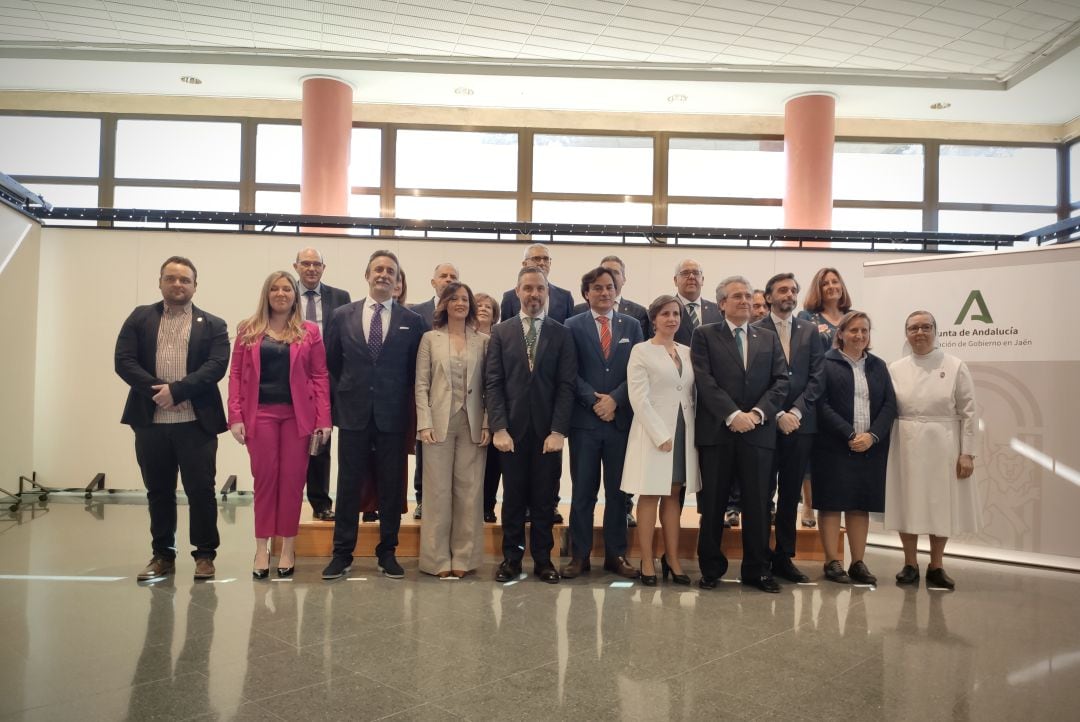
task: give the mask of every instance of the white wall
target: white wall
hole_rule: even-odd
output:
[[[34,469],[33,458],[35,364],[37,323],[37,302],[39,275],[39,225],[5,206],[0,206],[0,326],[5,330],[3,348],[0,358],[0,478],[0,486],[15,492],[20,474],[29,477]]]
[[[431,269],[442,260],[454,261],[471,288],[497,296],[514,285],[525,244],[374,239],[351,237],[297,237],[280,234],[225,234],[201,232],[46,228],[42,230],[34,448],[34,466],[48,485],[63,487],[85,484],[97,472],[106,472],[108,488],[141,489],[131,431],[119,422],[127,388],[113,372],[113,348],[121,323],[134,306],[161,299],[156,286],[160,263],[173,253],[190,257],[200,272],[194,302],[204,310],[227,319],[231,329],[254,310],[263,279],[272,270],[289,269],[298,247],[308,244],[321,248],[327,260],[326,283],[348,289],[355,299],[367,294],[362,273],[371,250],[385,247],[397,253],[408,274],[410,302],[427,299]],[[835,265],[843,275],[855,300],[862,297],[862,263],[870,258],[881,261],[894,255],[812,250],[685,249],[673,247],[554,244],[552,282],[579,295],[580,275],[609,253],[619,254],[627,264],[629,280],[623,294],[645,305],[662,292],[671,292],[674,265],[684,257],[695,257],[705,266],[707,289],[728,274],[742,273],[761,286],[777,271],[793,271],[805,285],[819,266]],[[246,452],[223,434],[218,458],[219,480],[236,473],[241,489],[252,488]]]

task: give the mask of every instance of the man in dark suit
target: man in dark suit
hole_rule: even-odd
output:
[[[305,319],[318,325],[320,333],[324,334],[327,323],[334,310],[352,301],[348,291],[335,288],[321,282],[326,266],[321,252],[314,248],[308,247],[298,252],[293,265],[300,281],[301,309]],[[307,472],[307,498],[312,508],[315,520],[334,521],[332,502],[329,493],[329,483],[331,459],[330,455],[331,441],[327,440],[318,454],[310,457]]]
[[[772,552],[771,568],[774,575],[798,583],[808,582],[809,578],[794,565],[797,513],[801,486],[808,462],[816,427],[816,403],[822,391],[822,367],[824,356],[816,324],[795,318],[793,314],[797,301],[799,287],[793,273],[779,273],[769,279],[765,289],[765,298],[770,310],[769,314],[754,326],[776,333],[787,360],[789,389],[777,415],[776,446],[770,480],[769,499],[773,490],[778,488],[775,524],[775,546]]]
[[[327,367],[331,377],[334,398],[333,421],[340,429],[338,460],[337,513],[335,523],[333,558],[322,574],[323,579],[338,579],[350,571],[358,532],[361,479],[374,479],[380,513],[380,541],[376,548],[379,572],[397,580],[405,575],[395,556],[402,509],[401,483],[405,461],[405,436],[409,422],[409,405],[415,402],[410,392],[414,383],[416,360],[420,339],[428,327],[420,316],[391,301],[401,266],[393,252],[381,250],[372,253],[364,275],[369,287],[368,297],[340,308],[332,316],[326,332]]]
[[[572,578],[590,570],[590,553],[592,549],[594,511],[603,471],[605,498],[603,525],[606,570],[630,579],[638,578],[638,571],[626,561],[627,517],[625,510],[625,496],[621,490],[622,473],[632,415],[627,388],[627,366],[632,346],[643,340],[640,326],[633,318],[614,312],[616,289],[613,273],[600,266],[582,276],[582,293],[589,305],[589,311],[568,319],[566,326],[572,333],[577,359],[576,397],[571,422],[570,459],[573,490],[570,524],[572,559],[560,572],[563,577]]]
[[[429,328],[433,327],[434,312],[443,290],[451,283],[459,280],[459,274],[455,264],[445,262],[437,265],[434,269],[431,282],[434,292],[432,299],[410,306],[411,310],[421,316]],[[422,497],[423,493],[422,484],[422,451],[423,445],[418,443],[415,449],[415,462],[413,483],[416,502],[416,507],[413,515],[415,519],[422,519]]]
[[[722,551],[723,516],[733,478],[738,478],[742,485],[743,520],[741,581],[767,592],[780,591],[770,571],[768,548],[769,520],[767,505],[768,479],[776,437],[773,420],[785,398],[789,385],[783,351],[775,334],[749,326],[753,287],[744,277],[732,275],[717,287],[717,300],[726,320],[700,327],[692,336],[691,354],[698,394],[695,432],[701,469],[702,488],[698,495],[701,518],[698,547],[699,564],[702,572],[700,588],[713,589],[729,565]]]
[[[176,486],[178,469],[189,506],[189,537],[194,548],[195,579],[210,579],[215,575],[214,561],[219,543],[215,489],[217,435],[228,429],[218,383],[228,370],[229,342],[226,322],[195,307],[191,301],[197,287],[197,272],[191,260],[173,255],[162,264],[158,280],[163,302],[137,307],[124,322],[117,339],[114,360],[116,372],[130,387],[122,418],[134,430],[136,455],[147,492],[152,540],[152,559],[137,577],[142,582],[175,572]]]
[[[562,323],[573,314],[573,297],[569,291],[559,288],[549,283],[547,298],[544,307],[545,316]],[[525,250],[522,267],[531,267],[540,268],[546,279],[550,274],[552,260],[547,246],[540,244],[532,244]],[[517,315],[521,309],[516,287],[505,292],[502,299],[500,309],[500,318],[509,319]]]
[[[694,330],[700,326],[721,321],[722,317],[717,305],[701,296],[704,280],[704,275],[701,265],[693,259],[685,259],[676,266],[674,280],[677,291],[676,296],[683,306],[681,326],[674,336],[676,342],[689,345]]]
[[[576,356],[570,331],[543,313],[547,296],[547,279],[541,269],[527,266],[519,272],[516,290],[521,311],[493,327],[488,349],[486,376],[486,405],[495,447],[500,451],[503,476],[503,559],[496,574],[496,581],[507,582],[520,576],[525,545],[525,509],[531,509],[530,544],[535,573],[544,583],[558,583],[559,575],[551,561],[553,514],[551,503],[562,468],[562,448],[570,427],[576,377]]]
[[[617,255],[607,255],[601,261],[600,266],[608,270],[614,279],[616,295],[614,309],[618,313],[632,317],[639,322],[642,329],[643,338],[647,340],[651,337],[651,329],[648,317],[647,308],[635,302],[622,297],[622,290],[627,277],[624,263]],[[588,303],[584,302],[573,306],[572,317],[583,313],[589,309]]]

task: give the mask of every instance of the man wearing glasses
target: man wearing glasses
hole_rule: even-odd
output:
[[[689,346],[693,332],[697,328],[703,325],[722,321],[723,317],[716,304],[701,297],[704,279],[704,275],[700,264],[692,259],[685,259],[676,266],[674,280],[677,291],[677,297],[683,306],[681,326],[674,336],[676,342]]]
[[[547,307],[544,309],[546,317],[562,323],[573,314],[574,301],[571,293],[552,284],[549,279],[552,259],[548,248],[542,244],[534,244],[526,248],[521,267],[535,267],[543,271],[548,287]],[[515,289],[510,289],[505,292],[502,299],[500,310],[500,318],[505,319],[513,318],[520,313],[520,304]]]
[[[324,333],[325,326],[335,309],[351,303],[350,292],[322,284],[321,279],[326,267],[321,251],[308,247],[298,252],[293,266],[300,281],[301,309],[305,319],[318,325],[320,333]],[[331,441],[327,440],[318,454],[310,457],[307,473],[307,498],[312,507],[314,519],[324,521],[335,521],[329,490]]]

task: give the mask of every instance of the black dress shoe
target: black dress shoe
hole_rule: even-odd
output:
[[[639,568],[638,573],[638,577],[641,582],[644,586],[651,587],[657,586],[657,577],[655,573],[650,575],[645,575]]]
[[[571,561],[560,570],[560,576],[569,579],[575,578],[586,572],[590,571],[591,567],[591,563],[588,558],[572,557]]]
[[[698,583],[699,588],[704,589],[714,589],[718,586],[719,579],[714,577],[702,576]]]
[[[363,512],[361,517],[363,522],[375,522],[379,521],[379,515],[377,511],[372,511],[368,512]]]
[[[258,580],[263,580],[269,578],[269,567],[264,569],[252,569],[252,575],[253,579]]]
[[[535,566],[533,573],[542,581],[549,584],[557,584],[560,578],[559,574],[555,568],[554,565],[549,562],[548,563]]]
[[[746,579],[741,580],[742,584],[755,587],[762,591],[770,593],[778,593],[782,590],[779,585],[771,575],[762,575],[756,578]]]
[[[379,560],[377,569],[385,576],[394,579],[402,579],[404,576],[404,570],[397,561],[394,553],[389,553]]]
[[[900,572],[896,573],[896,583],[902,585],[908,585],[918,583],[920,576],[919,568],[917,566],[909,565],[905,565]]]
[[[335,513],[331,510],[327,509],[327,510],[314,511],[313,516],[315,520],[331,522],[335,521]]]
[[[485,511],[484,516],[484,523],[497,523],[497,517],[494,511]]]
[[[495,581],[503,583],[517,579],[521,575],[522,569],[521,561],[512,561],[504,559],[500,564],[496,572]]]
[[[666,558],[666,553],[661,558],[662,577],[666,583],[667,580],[670,573],[673,583],[680,585],[688,586],[691,584],[691,580],[689,576],[685,574],[676,574],[669,564]]]
[[[289,567],[278,567],[276,570],[277,576],[280,578],[285,578],[292,577],[295,569],[294,565]]]
[[[955,583],[953,579],[947,575],[942,567],[934,569],[928,569],[926,577],[928,587],[945,588],[943,589],[955,590]]]
[[[637,523],[635,518],[631,512],[627,512],[626,518],[627,528],[637,528]]]
[[[322,579],[327,580],[333,580],[341,578],[347,575],[351,569],[351,559],[347,559],[340,557],[333,557],[330,563],[324,569],[322,573]]]
[[[834,582],[844,584],[850,584],[851,580],[838,560],[834,560],[824,564],[824,572],[827,579]]]
[[[772,568],[773,575],[795,583],[807,583],[810,581],[809,577],[800,571],[788,557],[782,557],[773,561]]]
[[[852,563],[848,570],[848,575],[852,581],[857,584],[877,585],[877,578],[871,573],[863,561],[859,560]]]
[[[560,511],[556,509],[554,512],[552,520],[553,524],[564,524],[564,518]]]
[[[624,557],[620,556],[618,557],[611,557],[606,559],[604,565],[604,569],[627,579],[636,579],[639,575],[639,570],[634,569]]]

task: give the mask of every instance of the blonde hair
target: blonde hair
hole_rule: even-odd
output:
[[[240,323],[238,329],[238,335],[242,344],[249,346],[260,343],[269,328],[270,315],[269,294],[271,287],[281,278],[288,278],[294,293],[294,301],[281,340],[289,344],[301,341],[305,335],[304,320],[300,308],[300,297],[297,281],[288,271],[274,271],[264,281],[255,313]]]

